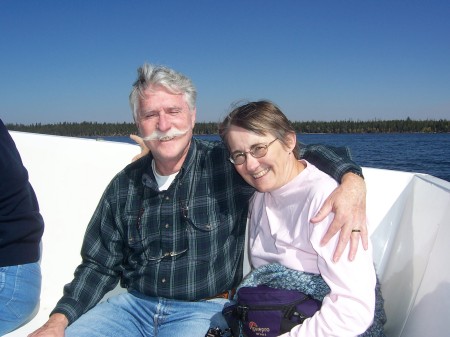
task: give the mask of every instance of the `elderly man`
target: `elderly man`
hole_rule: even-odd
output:
[[[192,138],[196,115],[196,91],[190,79],[172,69],[144,64],[138,71],[138,77],[130,96],[130,103],[139,132],[150,152],[118,173],[106,189],[88,226],[81,252],[83,261],[76,270],[74,280],[65,287],[63,296],[52,313],[48,323],[29,336],[123,336],[204,336],[210,326],[226,327],[220,311],[228,301],[228,295],[242,279],[242,266],[248,202],[254,191],[236,172],[228,159],[229,153],[222,142],[207,142]],[[334,207],[337,221],[328,235],[332,237],[345,221],[345,231],[341,232],[342,243],[338,249],[338,256],[347,242],[352,228],[362,228],[363,244],[366,239],[364,218],[365,188],[360,168],[349,160],[343,160],[330,150],[320,147],[305,148],[304,156],[339,180],[345,175],[339,190],[333,195],[319,218]],[[105,293],[115,287],[119,280],[128,291],[97,304]],[[354,214],[361,214],[353,219]]]

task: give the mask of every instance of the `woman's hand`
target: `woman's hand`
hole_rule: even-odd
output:
[[[132,158],[132,161],[135,161],[145,156],[149,153],[149,149],[148,148],[141,137],[137,135],[131,134],[130,137],[133,140],[139,145],[141,149],[141,153],[137,155]]]

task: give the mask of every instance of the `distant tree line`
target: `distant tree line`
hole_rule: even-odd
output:
[[[404,120],[383,120],[361,121],[354,121],[350,120],[344,121],[337,121],[321,122],[317,121],[305,122],[292,122],[293,125],[297,132],[308,133],[446,133],[450,132],[450,120],[412,120],[408,118]]]
[[[298,133],[450,133],[450,120],[412,120],[408,118],[404,120],[383,120],[361,121],[346,120],[346,121],[321,121],[291,122]],[[55,135],[81,137],[126,136],[137,132],[135,123],[107,123],[89,122],[73,123],[65,122],[53,124],[43,124],[39,123],[26,125],[22,124],[6,124],[8,130]],[[197,122],[194,129],[194,134],[217,134],[217,123],[211,122]]]

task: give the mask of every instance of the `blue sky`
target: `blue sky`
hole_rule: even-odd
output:
[[[450,119],[450,1],[419,0],[363,1],[243,0],[239,1],[175,0],[157,1],[129,0],[0,0],[0,117],[6,123],[46,123],[91,121],[104,122],[132,122],[127,98],[138,67],[145,62],[167,65],[191,77],[198,90],[197,121],[219,121],[229,110],[231,103],[240,100],[270,99],[280,106],[289,118],[296,121],[320,120],[427,119]]]

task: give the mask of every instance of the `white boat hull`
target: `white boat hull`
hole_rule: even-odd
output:
[[[450,183],[428,175],[368,168],[363,168],[368,190],[367,203],[371,237],[374,247],[374,258],[382,287],[387,317],[386,333],[390,337],[408,337],[441,336],[448,334],[450,326],[450,269],[447,264],[450,257]],[[80,262],[79,252],[86,226],[106,186],[115,174],[130,162],[131,158],[139,152],[139,148],[131,144],[15,132],[11,132],[30,176],[30,180],[37,194],[46,226],[42,242],[42,256],[41,263],[43,279],[40,308],[35,317],[25,325],[6,336],[25,336],[46,322],[51,311],[62,294],[63,286],[72,280],[74,270]],[[249,270],[248,261],[245,261],[245,271]],[[124,291],[116,287],[113,293]]]

